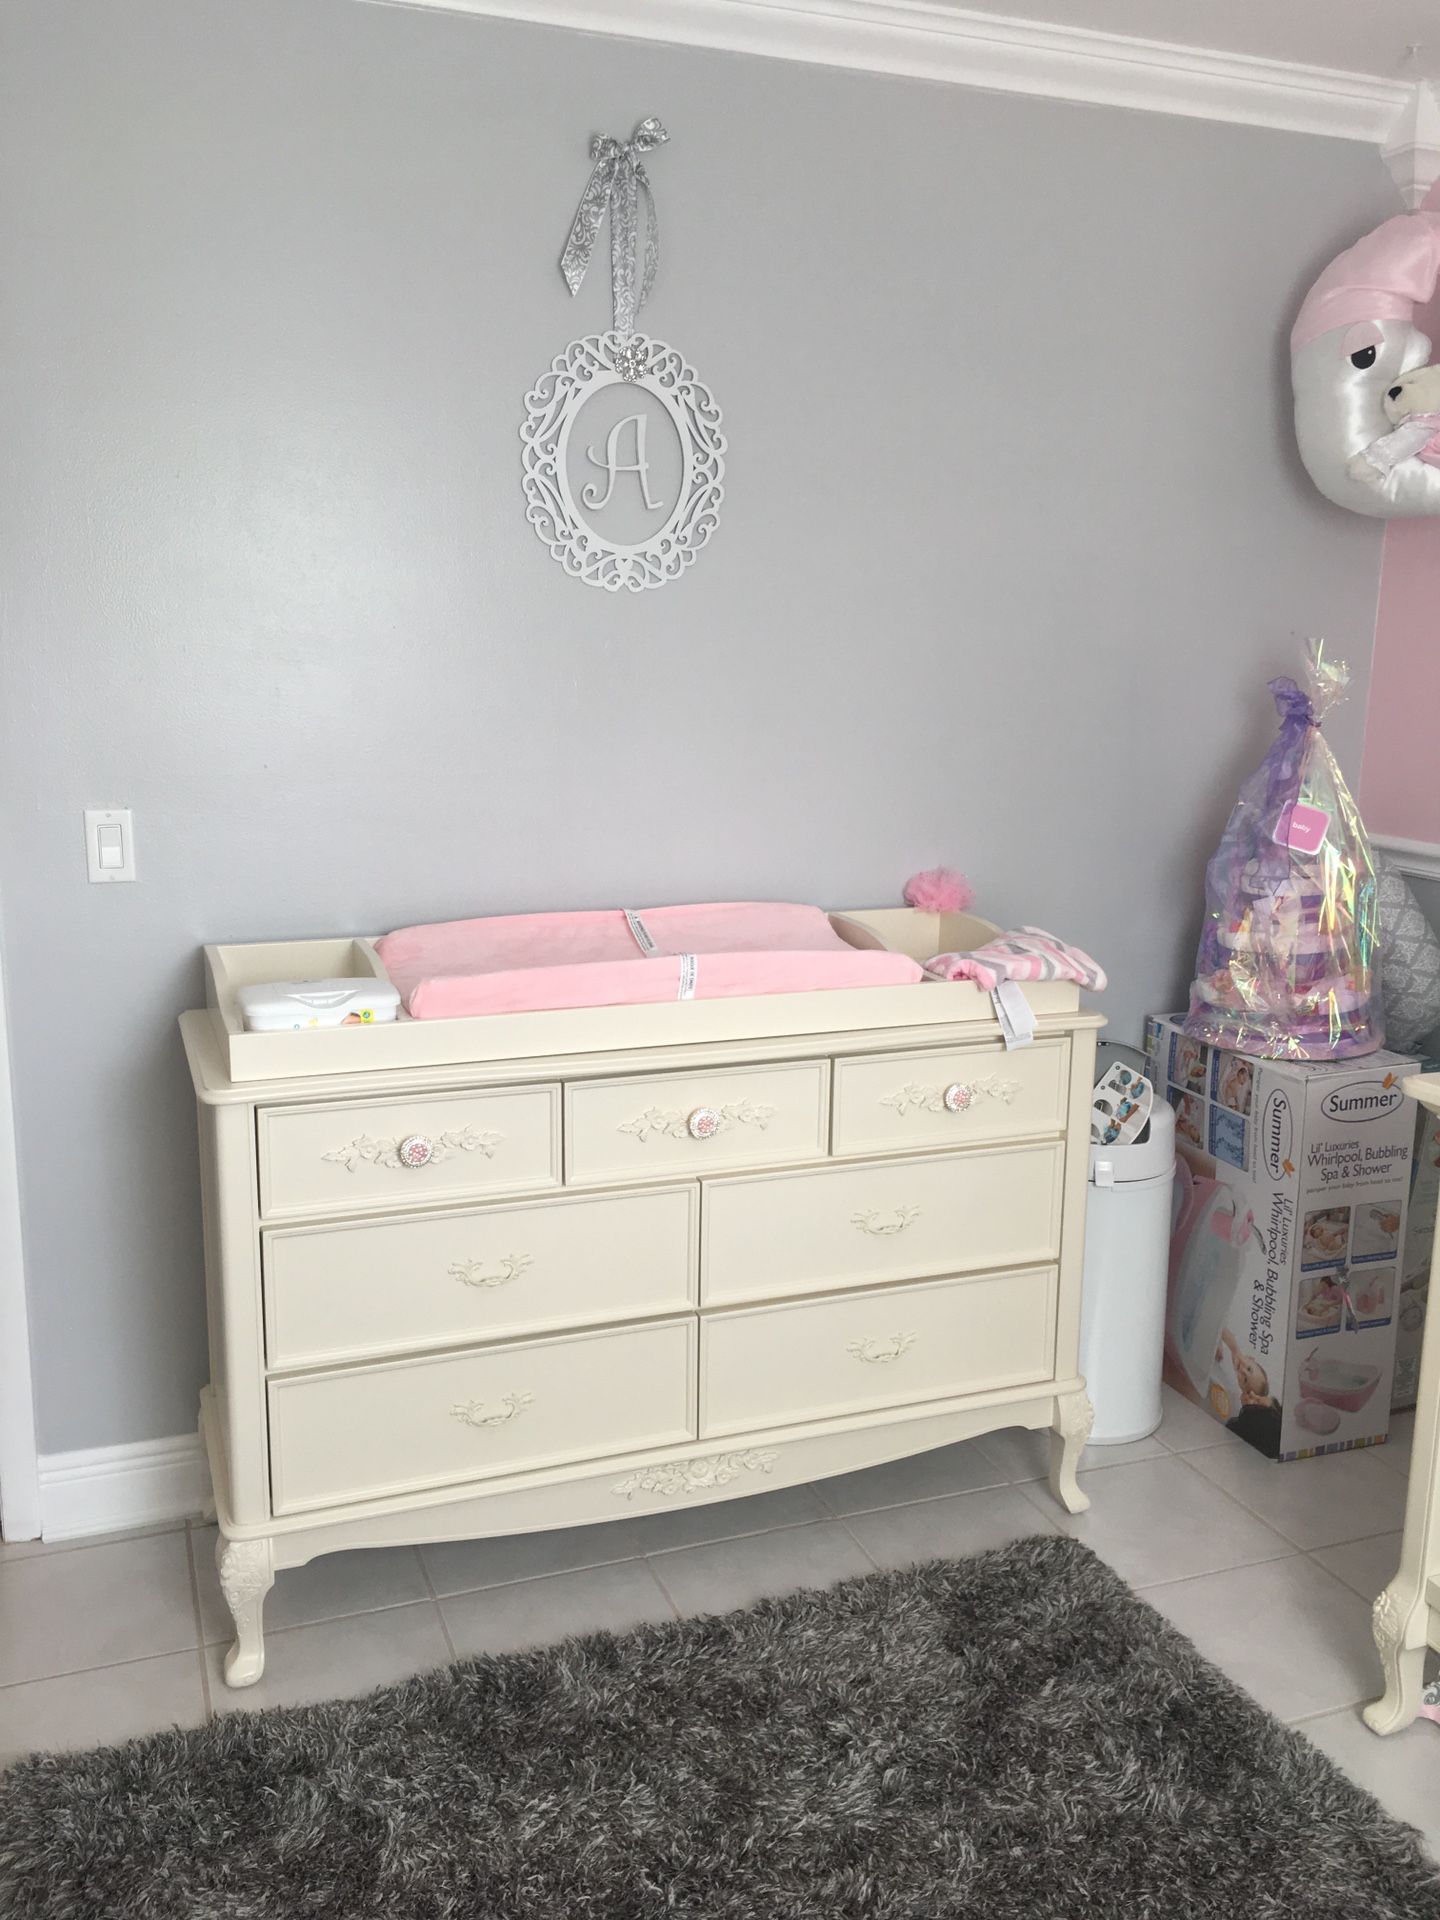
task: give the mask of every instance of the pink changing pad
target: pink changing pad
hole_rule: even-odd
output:
[[[482,918],[401,929],[376,941],[376,949],[412,1018],[439,1018],[778,993],[916,983],[924,977],[920,964],[900,953],[852,948],[838,936],[820,908],[761,902],[648,908],[637,913],[656,951],[646,955],[623,910],[608,910]]]

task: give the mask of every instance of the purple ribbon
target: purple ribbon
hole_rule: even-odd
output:
[[[1266,809],[1278,815],[1285,806],[1293,804],[1299,796],[1303,756],[1311,730],[1318,728],[1311,698],[1289,677],[1279,677],[1268,682],[1281,721],[1280,730],[1266,757]]]

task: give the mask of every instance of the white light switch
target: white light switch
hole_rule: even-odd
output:
[[[87,809],[84,814],[88,873],[91,882],[127,882],[136,880],[132,818],[129,810],[111,809]]]

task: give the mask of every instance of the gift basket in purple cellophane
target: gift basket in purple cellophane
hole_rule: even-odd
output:
[[[1281,721],[1279,734],[1260,767],[1244,785],[1206,875],[1206,912],[1185,1031],[1219,1047],[1275,1058],[1327,1060],[1371,1053],[1384,1039],[1376,955],[1377,915],[1376,882],[1369,842],[1349,790],[1320,729],[1324,716],[1343,694],[1349,677],[1344,662],[1325,660],[1322,641],[1308,643],[1306,691],[1287,678],[1269,682]]]

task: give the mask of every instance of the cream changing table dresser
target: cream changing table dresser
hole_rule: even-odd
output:
[[[1381,1735],[1400,1731],[1414,1720],[1421,1704],[1427,1647],[1440,1651],[1440,1305],[1440,1229],[1438,1225],[1432,1257],[1429,1299],[1420,1370],[1408,1495],[1399,1570],[1374,1603],[1373,1628],[1387,1683],[1383,1697],[1366,1708],[1363,1718]],[[1440,1074],[1408,1077],[1403,1089],[1432,1112],[1440,1113]]]
[[[1051,1486],[1071,1512],[1087,1505],[1075,1474],[1092,1415],[1076,1365],[1096,1016],[1063,983],[1030,987],[1035,1043],[1006,1052],[987,996],[968,983],[941,983],[270,1034],[243,1033],[233,997],[243,983],[384,971],[367,940],[207,948],[208,1008],[181,1018],[199,1109],[211,1371],[200,1409],[219,1527],[218,1565],[238,1637],[224,1665],[231,1686],[252,1684],[263,1670],[262,1604],[276,1572],[336,1549],[512,1534],[708,1502],[861,1468],[1010,1425],[1053,1428]],[[994,929],[971,917],[877,909],[834,920],[851,943],[928,954],[978,944]]]

